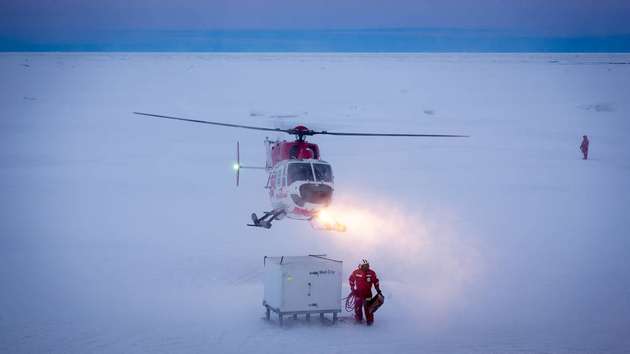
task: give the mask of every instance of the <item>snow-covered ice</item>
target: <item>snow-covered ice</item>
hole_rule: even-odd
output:
[[[630,351],[630,217],[630,55],[608,54],[65,54],[4,53],[0,59],[0,353],[109,353],[113,352],[192,353],[487,353],[491,352],[618,353]],[[349,232],[341,234],[312,230],[307,223],[282,220],[269,231],[245,227],[250,213],[269,209],[264,172],[242,171],[240,188],[234,187],[233,165],[236,140],[240,141],[242,163],[264,164],[264,132],[206,126],[134,116],[133,110],[277,128],[301,124],[331,131],[398,132],[470,134],[469,139],[413,139],[313,137],[336,172],[336,207],[349,219]],[[288,321],[284,329],[264,321],[262,267],[264,255],[299,255],[316,253],[344,260],[346,277],[361,258],[368,258],[381,278],[386,300],[373,327],[357,326],[346,320],[336,325]],[[583,162],[578,149],[583,133],[591,138],[591,159]]]

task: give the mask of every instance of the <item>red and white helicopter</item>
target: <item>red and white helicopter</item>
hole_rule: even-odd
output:
[[[344,232],[347,227],[332,218],[325,215],[325,208],[331,204],[334,187],[334,179],[331,165],[322,159],[318,145],[306,141],[304,137],[318,135],[351,136],[419,137],[468,137],[464,135],[366,133],[315,131],[301,125],[288,129],[270,128],[241,125],[138,112],[132,112],[138,115],[219,126],[285,133],[295,136],[295,141],[265,140],[267,159],[264,167],[244,166],[240,164],[240,156],[239,145],[237,141],[237,161],[234,167],[236,171],[236,183],[238,187],[241,169],[264,169],[268,174],[266,189],[268,189],[272,207],[271,211],[264,212],[263,216],[259,217],[253,212],[251,216],[252,223],[246,225],[256,227],[271,228],[273,221],[287,217],[292,219],[309,220],[314,228]]]

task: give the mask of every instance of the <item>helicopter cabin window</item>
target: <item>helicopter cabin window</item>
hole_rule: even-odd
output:
[[[271,172],[270,177],[269,175],[268,187],[274,187],[276,182],[275,181],[275,172]]]
[[[281,166],[280,168],[277,169],[275,173],[275,183],[276,187],[281,187],[282,183],[283,176],[282,173],[283,170]]]
[[[333,182],[333,176],[331,166],[327,164],[317,163],[313,163],[316,180],[319,182]]]
[[[282,188],[282,186],[286,186],[286,166],[282,166],[284,167],[281,167],[279,176],[279,184]]]
[[[292,163],[288,165],[288,175],[287,173],[288,181],[288,185],[296,181],[314,181],[313,171],[310,163]]]

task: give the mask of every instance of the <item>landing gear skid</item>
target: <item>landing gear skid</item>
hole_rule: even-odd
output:
[[[247,226],[258,227],[262,227],[266,229],[270,229],[272,225],[272,221],[277,219],[284,214],[285,214],[284,210],[273,210],[271,211],[263,213],[265,214],[261,217],[259,219],[255,213],[251,213],[252,224],[247,224]]]

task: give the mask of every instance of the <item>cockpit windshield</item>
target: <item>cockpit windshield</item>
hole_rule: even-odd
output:
[[[288,178],[288,185],[296,181],[314,181],[313,171],[310,163],[290,163],[288,166],[287,176]]]
[[[314,166],[315,176],[317,181],[320,182],[332,182],[333,180],[332,170],[330,165],[326,164],[318,163],[314,163],[313,166]]]

